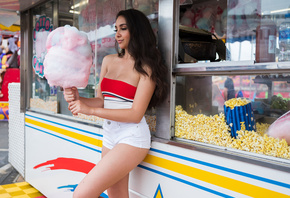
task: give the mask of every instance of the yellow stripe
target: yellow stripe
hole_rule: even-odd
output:
[[[271,197],[275,198],[286,197],[290,196],[283,194],[267,189],[250,184],[233,179],[213,173],[199,169],[186,165],[176,162],[165,159],[148,154],[143,161],[174,172],[190,177],[224,188],[252,197],[258,198]]]
[[[102,140],[97,139],[87,136],[77,133],[61,128],[44,123],[34,120],[27,118],[25,118],[25,121],[28,123],[44,128],[55,132],[72,138],[88,143],[95,146],[102,147]]]
[[[283,194],[267,189],[250,184],[233,179],[213,173],[199,169],[186,165],[158,157],[148,154],[144,160],[146,162],[159,167],[181,174],[190,177],[224,188],[249,196],[258,198],[271,197],[279,198],[280,197],[290,197],[287,195]],[[58,133],[81,141],[100,147],[102,146],[102,141],[100,140],[83,135],[67,130],[37,121],[28,118],[24,118],[26,122]]]

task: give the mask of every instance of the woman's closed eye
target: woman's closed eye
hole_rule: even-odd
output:
[[[119,28],[124,31],[128,29],[126,28]],[[117,32],[119,30],[116,29],[113,31]]]

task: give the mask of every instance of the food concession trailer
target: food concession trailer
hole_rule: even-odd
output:
[[[287,22],[288,2],[284,0],[271,1],[263,0],[242,1],[234,0],[103,0],[71,0],[33,1],[20,1],[21,27],[21,84],[13,83],[9,85],[10,112],[9,133],[9,161],[27,181],[47,197],[70,197],[78,183],[101,158],[102,140],[102,118],[85,115],[72,116],[68,109],[60,87],[50,87],[43,75],[43,61],[46,52],[45,43],[48,34],[55,28],[69,24],[87,33],[94,55],[94,59],[88,86],[79,90],[81,96],[92,97],[96,95],[102,58],[108,54],[115,53],[114,28],[115,15],[121,9],[134,8],[140,10],[147,15],[158,38],[158,45],[168,69],[169,94],[163,104],[146,112],[146,119],[152,134],[152,146],[145,160],[130,173],[130,197],[290,197],[290,149],[285,140],[273,138],[266,134],[269,126],[290,109],[289,100],[290,60],[282,44],[283,37],[279,36],[281,26]],[[242,112],[240,117],[228,113],[249,105],[246,112]],[[228,92],[233,92],[233,100],[227,97]],[[100,196],[107,197],[105,192]],[[229,81],[233,88],[228,87]],[[245,115],[251,120],[245,120]],[[226,100],[231,104],[225,105]],[[240,101],[245,102],[237,106]]]

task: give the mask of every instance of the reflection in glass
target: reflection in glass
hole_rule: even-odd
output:
[[[290,29],[290,4],[288,1],[278,0],[273,3],[272,1],[262,0],[245,1],[237,0],[231,0],[227,1],[223,0],[217,1],[212,0],[208,1],[188,1],[180,0],[179,21],[179,25],[185,26],[195,29],[201,29],[211,33],[224,42],[226,46],[226,61],[246,61],[265,62],[290,61],[290,39],[289,35]],[[206,57],[203,61],[196,58],[197,55],[190,55],[191,58],[180,62],[203,62],[214,61]],[[200,46],[204,40],[200,38],[199,41]],[[214,50],[212,46],[210,50]]]
[[[71,115],[71,112],[67,109],[68,104],[64,99],[62,91],[60,87],[50,87],[48,84],[43,72],[43,63],[46,52],[46,40],[48,35],[53,29],[53,11],[57,12],[57,11],[53,10],[53,2],[49,2],[37,7],[33,9],[33,25],[34,31],[33,38],[34,36],[33,49],[33,89],[32,97],[30,100],[30,106],[32,109],[49,112]],[[73,26],[86,33],[93,51],[93,55],[95,55],[96,15],[96,1],[81,0],[79,1],[65,0],[58,2],[58,21],[56,24],[60,26],[69,25]],[[95,58],[93,58],[93,64],[90,71],[90,75],[87,87],[79,89],[80,96],[87,97],[94,97],[95,93]]]
[[[257,75],[253,76],[247,75],[225,76],[177,76],[176,95],[176,105],[182,105],[187,112],[193,115],[197,113],[202,113],[208,115],[212,115],[223,111],[224,102],[232,98],[245,98],[253,102],[253,107],[257,103],[263,103],[263,109],[254,108],[254,112],[264,115],[275,117],[279,117],[287,111],[289,110],[290,106],[285,105],[280,108],[270,108],[272,99],[279,97],[284,100],[290,100],[290,92],[289,88],[290,84],[290,75],[288,74],[280,75],[282,74],[274,74],[270,75]],[[231,96],[229,99],[226,93]]]
[[[52,14],[53,16],[52,2],[49,2],[37,7],[32,10],[33,16],[33,42],[32,44],[33,48],[32,55],[33,53],[32,62],[32,68],[33,66],[32,75],[32,97],[30,100],[30,109],[37,109],[49,112],[57,113],[58,111],[57,96],[57,92],[56,87],[50,87],[47,82],[44,76],[44,72],[43,63],[46,52],[46,40],[48,35],[53,29],[53,25]]]
[[[272,74],[270,75],[247,75],[225,76],[176,76],[175,122],[175,136],[179,138],[187,139],[254,152],[279,157],[290,159],[289,152],[290,137],[284,125],[281,126],[282,129],[276,130],[273,127],[271,137],[268,133],[268,129],[275,120],[280,119],[275,123],[286,123],[290,121],[286,114],[290,109],[290,74]],[[265,146],[274,142],[278,149],[272,152],[259,149]],[[247,144],[256,144],[255,149],[249,149]],[[248,142],[247,138],[255,138],[252,142]],[[244,140],[245,147],[238,145]],[[286,149],[283,153],[280,148]],[[283,155],[276,154],[281,151]]]

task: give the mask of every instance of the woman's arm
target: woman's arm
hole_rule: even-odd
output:
[[[102,98],[97,97],[93,98],[90,98],[80,97],[80,101],[81,101],[87,105],[87,106],[92,107],[99,107],[99,108],[103,107],[103,105],[104,103]]]
[[[137,88],[133,103],[132,108],[128,109],[113,109],[95,108],[91,108],[87,106],[86,106],[80,101],[74,101],[72,107],[72,113],[75,114],[82,113],[90,115],[93,115],[107,119],[122,122],[132,122],[136,123],[140,122],[146,111],[152,96],[155,89],[155,84],[156,83],[151,80],[150,75],[151,77],[150,72],[146,71],[149,75],[149,76],[140,75],[140,79]]]
[[[76,87],[71,87],[73,88],[65,88],[64,91],[64,96],[65,100],[69,103],[69,110],[70,108],[71,102],[74,101],[80,100],[80,101],[88,106],[93,107],[103,107],[103,100],[102,98],[97,96],[96,98],[90,98],[80,97],[78,91]]]

